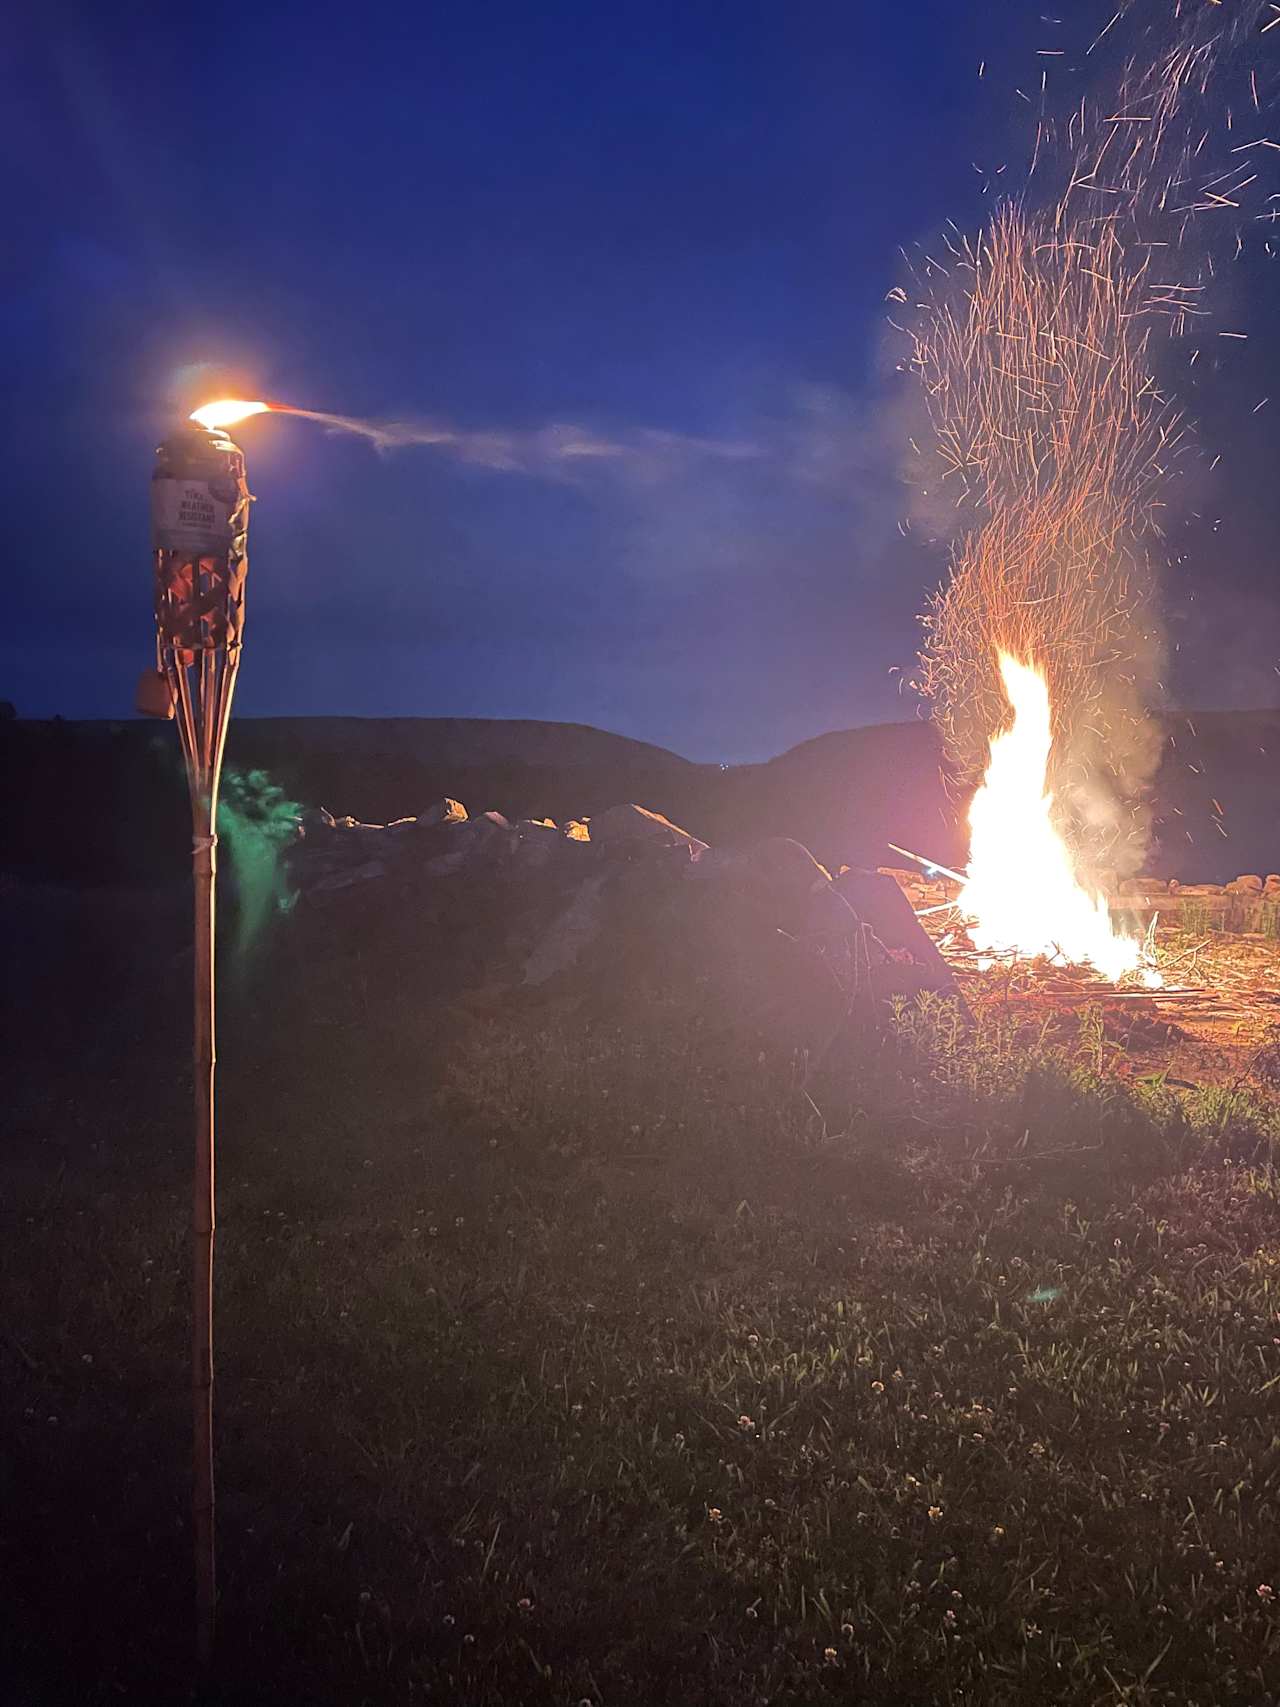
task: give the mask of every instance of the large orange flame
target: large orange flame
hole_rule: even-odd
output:
[[[998,954],[1045,955],[1090,965],[1112,980],[1141,967],[1142,943],[1115,933],[1105,899],[1090,895],[1078,881],[1071,852],[1051,820],[1052,796],[1045,785],[1052,740],[1049,690],[1042,671],[1001,651],[998,657],[1001,678],[1013,712],[1012,724],[991,739],[988,769],[969,809],[971,840],[967,879],[958,904],[973,920],[970,933],[976,948]]]
[[[225,399],[207,404],[192,412],[189,419],[211,430],[228,427],[254,415],[270,411],[274,406],[268,402]]]

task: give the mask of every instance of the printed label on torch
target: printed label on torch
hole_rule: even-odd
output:
[[[182,479],[152,480],[152,533],[154,547],[203,554],[221,553],[227,549],[232,540],[231,505],[206,482]]]

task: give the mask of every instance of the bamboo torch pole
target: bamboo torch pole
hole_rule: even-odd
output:
[[[193,1057],[195,1112],[195,1147],[192,1212],[192,1308],[193,1524],[197,1658],[202,1671],[211,1664],[216,1601],[216,1563],[213,1449],[213,1290],[215,1221],[215,980],[216,864],[213,803],[208,794],[197,802],[193,823],[194,952]]]
[[[206,1673],[212,1661],[216,1606],[216,1564],[213,1447],[213,1292],[215,1217],[215,1035],[216,813],[221,766],[239,660],[243,619],[249,496],[242,453],[223,432],[186,425],[159,447],[152,483],[152,504],[158,667],[140,683],[139,710],[177,719],[192,808],[194,917],[193,1044],[195,1159],[192,1211],[192,1348],[193,1466],[192,1519],[195,1575],[196,1653],[200,1670]]]

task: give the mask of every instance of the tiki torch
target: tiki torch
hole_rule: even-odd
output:
[[[194,1040],[195,1166],[192,1216],[193,1313],[192,1378],[194,1437],[193,1513],[197,1655],[202,1668],[211,1661],[216,1598],[212,1405],[212,1293],[215,1221],[214,1174],[216,813],[220,773],[242,641],[246,571],[246,537],[250,502],[243,453],[220,428],[266,405],[199,411],[158,448],[151,484],[158,666],[139,685],[138,710],[176,720],[189,786],[193,833],[194,917]]]

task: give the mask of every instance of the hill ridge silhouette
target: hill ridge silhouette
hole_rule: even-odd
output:
[[[226,764],[244,771],[263,771],[290,799],[375,822],[416,814],[448,794],[476,812],[497,808],[509,817],[584,817],[627,799],[654,808],[711,843],[738,843],[770,835],[793,835],[827,865],[891,863],[890,840],[949,864],[964,859],[966,840],[955,803],[946,792],[939,742],[931,724],[921,719],[822,732],[768,759],[729,767],[691,760],[666,748],[589,725],[529,719],[324,717],[237,718],[232,725]],[[59,881],[129,883],[186,873],[189,839],[185,788],[173,729],[148,720],[8,720],[0,724],[0,759],[6,784],[6,811],[0,815],[0,871]],[[1146,867],[1159,875],[1206,881],[1280,868],[1280,708],[1246,711],[1168,713],[1166,747],[1153,795],[1158,834]]]

